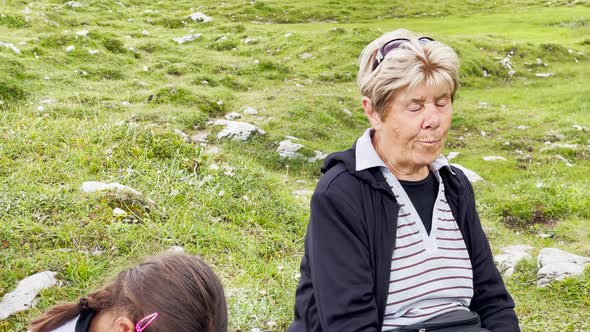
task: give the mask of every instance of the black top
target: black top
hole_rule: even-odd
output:
[[[90,330],[90,326],[92,321],[97,312],[91,309],[89,310],[85,310],[81,312],[76,324],[75,331],[76,332],[87,332]]]
[[[430,234],[432,224],[432,220],[434,205],[438,194],[439,186],[438,181],[433,173],[429,171],[429,175],[424,179],[417,181],[405,181],[399,180],[399,181],[420,217],[428,234]]]
[[[396,228],[399,205],[378,166],[356,172],[355,147],[349,150],[332,154],[325,159],[321,176],[311,200],[310,217],[305,240],[305,251],[301,263],[301,277],[296,291],[294,317],[288,332],[381,332],[390,281],[391,259],[396,240]],[[442,167],[439,173],[445,185],[445,199],[453,213],[466,244],[473,268],[473,279],[474,295],[469,308],[480,315],[483,327],[496,332],[519,332],[518,321],[514,311],[514,304],[494,263],[492,253],[476,212],[473,190],[466,176],[457,168]]]

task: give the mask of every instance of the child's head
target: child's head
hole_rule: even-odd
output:
[[[147,316],[157,312],[157,316],[144,331],[156,331],[160,332],[171,331],[191,331],[214,332],[227,331],[227,310],[222,285],[212,270],[199,257],[182,255],[169,255],[150,259],[139,265],[119,273],[115,281],[96,292],[90,294],[78,303],[68,303],[57,305],[31,323],[31,332],[48,332],[74,318],[85,310],[98,312],[92,322],[94,331],[103,332],[100,327],[105,326],[108,331],[126,332],[135,331],[135,324]]]

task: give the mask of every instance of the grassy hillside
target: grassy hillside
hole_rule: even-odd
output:
[[[227,291],[231,331],[285,331],[292,317],[292,308],[308,213],[308,196],[294,195],[293,191],[314,190],[321,162],[281,159],[275,150],[286,135],[296,136],[308,155],[315,149],[328,153],[349,147],[367,126],[356,87],[356,58],[365,45],[384,32],[404,27],[453,45],[462,58],[461,79],[447,151],[461,152],[455,161],[479,173],[487,181],[476,185],[479,212],[495,253],[505,245],[526,243],[535,247],[535,255],[542,247],[556,247],[590,257],[590,4],[586,1],[450,1],[438,4],[403,1],[202,1],[80,0],[81,7],[72,8],[63,0],[0,0],[0,41],[14,45],[19,51],[0,45],[0,295],[10,292],[23,277],[45,270],[57,271],[62,285],[42,292],[36,308],[0,322],[0,331],[25,331],[29,320],[56,302],[75,299],[96,287],[120,269],[176,244],[204,257],[221,276]],[[590,331],[590,270],[581,278],[562,281],[540,290],[536,288],[536,260],[520,263],[514,276],[507,280],[524,331]],[[258,115],[245,115],[243,120],[260,126],[267,133],[242,144],[215,138],[220,128],[207,122],[248,106],[258,109]],[[144,199],[97,194],[85,195],[78,190],[84,181],[119,182],[141,191]],[[178,132],[208,137],[207,145],[187,143]],[[187,16],[199,10],[214,19],[209,23],[194,22]],[[201,33],[201,37],[180,45],[172,38]],[[577,145],[573,148],[542,149],[551,146],[545,142]],[[515,75],[499,63],[509,54]],[[482,156],[504,156],[507,161],[483,162]],[[126,210],[128,217],[113,216],[113,208]],[[555,155],[565,157],[573,166],[569,167]],[[221,153],[206,153],[215,146]]]

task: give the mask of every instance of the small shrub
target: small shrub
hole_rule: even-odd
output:
[[[23,28],[28,27],[28,24],[24,17],[19,15],[15,16],[11,16],[3,14],[1,14],[0,17],[0,25],[3,26],[10,28]]]
[[[127,51],[124,44],[121,40],[114,38],[104,38],[102,42],[103,46],[108,50],[113,53],[126,53]]]

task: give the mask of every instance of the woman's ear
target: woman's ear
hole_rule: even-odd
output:
[[[135,328],[133,322],[128,318],[124,316],[119,316],[115,321],[115,332],[135,332]]]
[[[372,102],[368,97],[363,97],[362,99],[362,103],[363,109],[370,123],[372,128],[376,130],[379,130],[382,124],[381,118],[379,114],[373,109]]]

